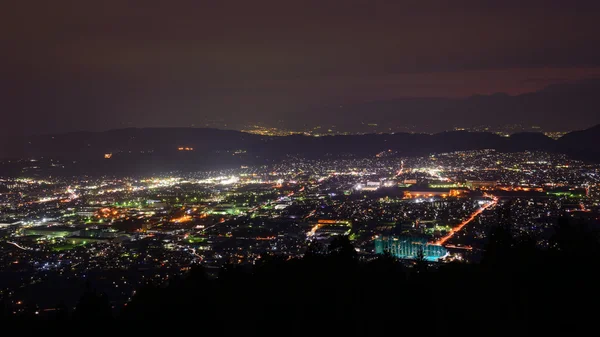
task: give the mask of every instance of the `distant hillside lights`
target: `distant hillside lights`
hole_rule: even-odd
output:
[[[105,155],[104,153],[104,158],[106,159],[110,159],[112,157],[112,153],[106,153]]]
[[[178,147],[178,151],[193,151],[194,149],[195,148],[189,147]]]

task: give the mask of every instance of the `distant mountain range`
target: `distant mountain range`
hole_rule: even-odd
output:
[[[248,129],[257,124],[286,130],[322,132],[331,129],[333,133],[420,132],[433,133],[456,128],[477,129],[486,126],[491,130],[505,131],[514,130],[534,130],[533,125],[544,131],[559,131],[578,130],[600,123],[600,78],[591,78],[586,80],[550,85],[538,91],[516,95],[498,93],[460,98],[426,97],[413,98],[409,97],[370,101],[366,102],[359,98],[334,99],[316,102],[290,102],[283,106],[263,107],[244,106],[232,110],[219,105],[208,108],[198,101],[202,94],[191,88],[177,104],[170,100],[163,102],[158,98],[140,99],[140,105],[136,107],[135,112],[124,110],[128,106],[114,106],[107,102],[99,101],[95,94],[71,89],[49,86],[49,90],[37,91],[20,96],[9,90],[0,91],[3,112],[7,116],[0,125],[0,137],[5,136],[17,137],[77,130],[99,131],[121,128],[125,126],[137,127],[192,126],[239,130]],[[163,103],[143,109],[144,105],[155,100]],[[537,81],[533,78],[525,81]],[[564,81],[558,78],[554,81]]]
[[[77,173],[152,172],[175,170],[191,170],[212,168],[235,167],[276,162],[288,156],[299,156],[307,158],[334,158],[348,156],[366,157],[385,150],[397,151],[400,155],[420,155],[461,150],[492,149],[505,152],[526,151],[542,151],[564,153],[576,159],[600,162],[600,125],[585,130],[570,132],[556,141],[540,133],[521,133],[506,137],[490,133],[477,133],[462,131],[437,133],[432,135],[404,133],[314,137],[299,135],[280,137],[269,137],[228,130],[189,128],[165,128],[123,129],[101,132],[82,132],[29,137],[2,142],[0,156],[6,159],[3,171],[7,171],[6,164],[9,158],[32,158],[58,161],[69,164]]]
[[[600,123],[600,79],[593,78],[575,82],[550,85],[539,91],[512,96],[505,93],[496,93],[488,95],[476,95],[461,99],[445,98],[407,98],[369,102],[338,107],[325,108],[318,112],[320,125],[336,125],[339,130],[353,130],[360,122],[373,123],[383,126],[413,125],[418,126],[418,130],[436,131],[447,130],[449,125],[469,128],[481,125],[496,127],[503,125],[518,124],[529,126],[536,125],[546,130],[575,130]],[[309,117],[300,116],[288,126],[300,125],[313,116],[309,112]]]

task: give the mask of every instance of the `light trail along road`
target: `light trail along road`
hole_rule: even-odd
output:
[[[29,250],[29,249],[19,245],[20,244],[18,244],[14,242],[12,242],[6,241],[6,243],[10,244],[22,250]]]
[[[495,197],[492,197],[492,200],[483,206],[479,208],[474,212],[465,220],[456,226],[447,234],[445,236],[434,242],[435,245],[442,245],[455,235],[455,233],[459,231],[465,226],[471,222],[479,215],[484,211],[489,208],[497,204],[499,198]]]

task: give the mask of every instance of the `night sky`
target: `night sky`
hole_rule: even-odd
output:
[[[171,0],[105,0],[99,1],[33,0],[4,3],[0,12],[0,98],[3,120],[0,130],[3,135],[13,135],[150,126],[202,126],[215,118],[230,123],[259,121],[274,124],[330,122],[352,116],[351,120],[369,121],[371,109],[377,109],[379,101],[389,103],[381,118],[396,123],[424,123],[423,115],[429,113],[441,128],[469,122],[455,101],[470,100],[472,95],[487,95],[500,92],[514,96],[526,94],[523,99],[501,95],[477,105],[483,116],[502,99],[524,119],[550,128],[590,126],[600,122],[597,111],[600,86],[594,79],[600,78],[600,1],[533,0],[476,1],[387,1],[379,0],[351,1]],[[552,86],[564,104],[531,103],[526,93],[537,92],[554,83],[569,86]],[[573,109],[564,101],[578,100]],[[489,123],[504,123],[490,115]],[[544,114],[551,113],[559,117],[545,118]]]

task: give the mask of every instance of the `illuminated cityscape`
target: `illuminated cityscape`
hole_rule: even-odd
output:
[[[360,259],[368,261],[385,252],[407,261],[418,259],[421,253],[426,261],[442,264],[452,261],[479,262],[491,229],[501,223],[503,214],[509,210],[515,236],[531,235],[537,238],[536,246],[547,248],[554,223],[561,214],[597,222],[600,210],[600,166],[571,160],[567,156],[537,152],[501,153],[491,150],[444,153],[422,157],[399,157],[385,153],[362,159],[330,160],[291,160],[272,165],[192,173],[178,173],[142,178],[81,177],[77,178],[2,178],[1,201],[2,268],[26,275],[28,282],[4,280],[1,294],[18,312],[26,309],[18,303],[34,303],[40,310],[51,309],[59,299],[51,297],[40,302],[35,290],[51,282],[69,282],[92,274],[111,272],[102,282],[117,307],[126,305],[138,288],[146,284],[159,284],[179,276],[191,267],[202,264],[213,278],[224,265],[255,265],[266,253],[301,259],[312,242],[327,244],[340,235],[349,237]]]
[[[255,336],[390,336],[404,334],[511,336],[587,335],[596,330],[597,272],[600,268],[600,16],[600,0],[417,1],[361,0],[98,1],[7,1],[0,12],[2,51],[0,55],[0,299],[0,332],[9,335],[101,334]]]

